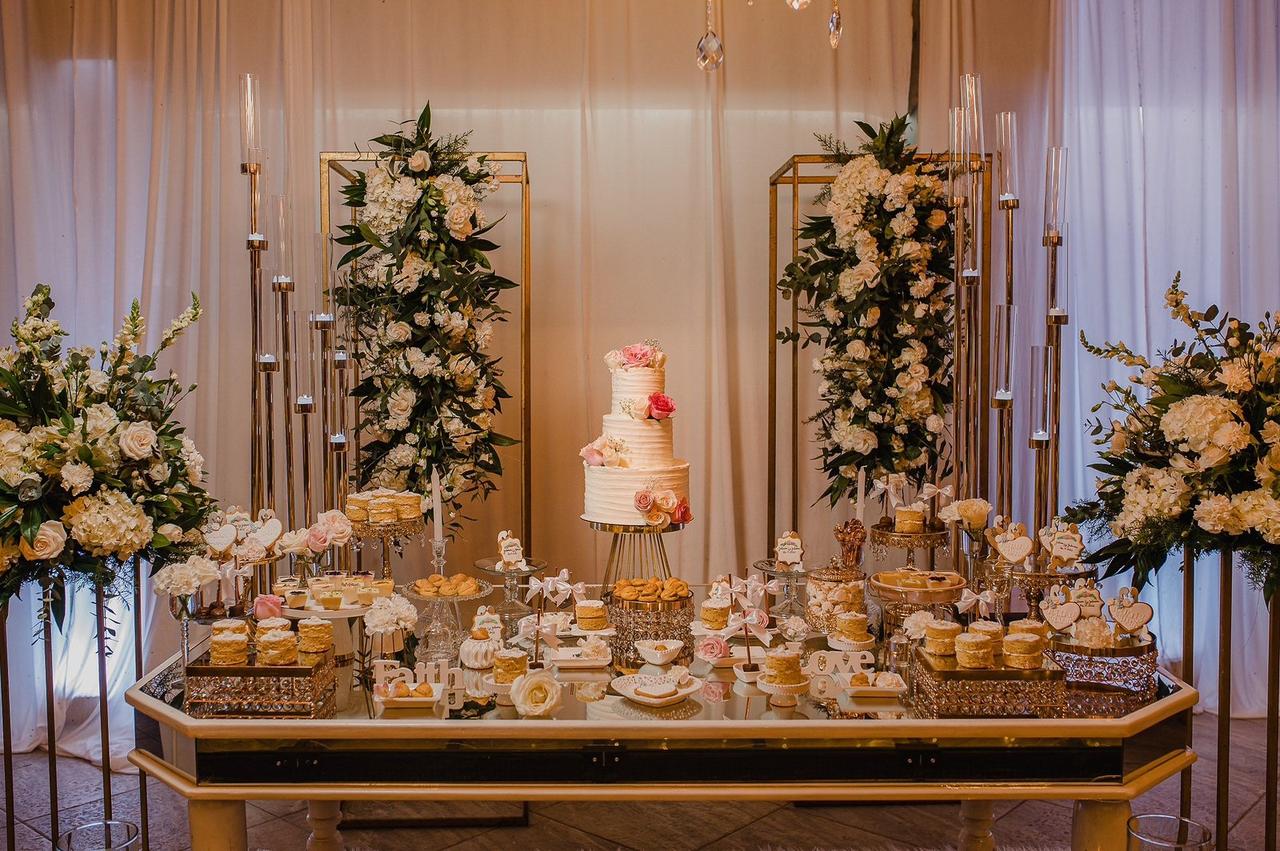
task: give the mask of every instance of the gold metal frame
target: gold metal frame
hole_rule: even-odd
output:
[[[834,181],[836,174],[829,170],[822,174],[804,173],[806,166],[832,166],[840,162],[836,156],[823,154],[793,154],[769,178],[769,304],[768,397],[769,401],[766,551],[772,552],[777,529],[778,445],[778,304],[780,296],[776,286],[779,279],[779,187],[786,186],[791,190],[790,223],[792,259],[800,253],[801,186],[826,186]],[[981,402],[990,396],[990,346],[983,343],[988,341],[992,307],[990,294],[992,193],[991,188],[991,158],[990,154],[983,159],[983,205],[977,227],[981,240],[981,275],[975,287],[979,305],[978,318],[979,363],[976,372],[977,387],[969,391],[974,401],[973,414],[977,419],[976,433],[981,436],[977,456],[978,496],[986,492],[990,479],[989,438],[991,419],[991,408]],[[797,343],[792,347],[790,396],[792,432],[790,444],[791,474],[790,519],[787,528],[799,530],[800,437],[803,423],[800,414],[799,383],[799,347]],[[916,157],[921,162],[946,162],[946,154],[929,154]],[[790,323],[794,326],[799,318],[798,301],[792,298]]]
[[[520,336],[521,363],[520,368],[520,418],[521,438],[520,453],[522,469],[520,530],[526,553],[532,553],[532,481],[531,472],[532,450],[531,407],[531,288],[532,284],[531,241],[531,194],[527,152],[472,152],[494,162],[520,165],[517,173],[504,172],[498,176],[499,184],[518,184],[521,194],[521,269],[519,285],[521,297]],[[376,161],[380,156],[374,152],[321,152],[319,156],[320,216],[321,233],[330,234],[332,227],[330,184],[332,172],[349,181],[356,177],[345,163]],[[331,241],[325,240],[322,252],[326,281],[332,264]],[[325,453],[324,458],[326,481],[331,481],[334,475],[332,453]],[[357,418],[353,427],[355,452],[359,452],[360,438]],[[321,303],[331,310],[328,290],[325,286]],[[353,387],[359,380],[358,371],[349,384]],[[339,489],[345,485],[335,482]]]

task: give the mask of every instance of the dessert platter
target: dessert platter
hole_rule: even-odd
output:
[[[403,586],[400,590],[408,598],[423,602],[450,602],[459,603],[482,599],[489,596],[493,590],[492,585],[484,580],[459,573],[449,575],[433,574]]]
[[[878,598],[886,602],[895,602],[919,605],[929,605],[953,603],[960,599],[961,594],[966,586],[966,581],[960,574],[950,571],[929,571],[904,569],[881,571],[873,574],[869,580],[872,589]]]
[[[600,669],[609,667],[612,661],[612,652],[607,642],[597,635],[582,639],[576,646],[563,646],[547,649],[545,656],[546,663],[560,669]]]
[[[690,675],[687,669],[676,667],[664,676],[657,676],[642,674],[625,675],[614,678],[610,683],[610,687],[616,692],[630,701],[644,706],[655,707],[665,707],[679,703],[700,692],[703,686],[702,681]]]

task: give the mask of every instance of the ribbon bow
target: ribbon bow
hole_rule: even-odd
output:
[[[235,559],[218,565],[217,570],[217,580],[219,591],[219,597],[224,600],[233,600],[237,595],[236,579],[252,576],[254,569],[249,566],[241,567]]]
[[[921,487],[920,494],[920,498],[924,500],[928,500],[936,496],[940,496],[950,500],[952,495],[952,486],[948,485],[947,486],[939,487],[931,483],[926,483]]]
[[[714,580],[711,584],[709,594],[710,597],[720,599],[731,599],[732,595],[732,586],[728,575],[722,575]]]
[[[730,616],[726,628],[720,632],[721,636],[727,638],[745,628],[763,644],[767,645],[770,640],[768,632],[768,614],[757,608],[748,608],[740,613],[735,613]]]
[[[531,577],[529,581],[529,589],[526,596],[526,602],[530,602],[539,594],[557,606],[561,605],[574,590],[574,586],[569,583],[567,569],[562,569],[558,575],[542,579]],[[582,582],[578,584],[585,595],[585,586]]]
[[[551,622],[539,624],[536,617],[521,621],[519,628],[519,639],[524,640],[541,640],[549,647],[558,647],[562,642],[556,631],[555,624]]]
[[[905,474],[887,474],[883,479],[876,479],[873,483],[868,499],[874,498],[883,493],[888,495],[890,506],[896,508],[902,501],[902,497],[906,482]]]
[[[977,606],[979,614],[984,618],[989,615],[994,604],[994,595],[990,589],[978,594],[974,593],[970,588],[964,588],[961,598],[956,604],[957,610],[962,613],[967,612]]]
[[[768,582],[762,582],[754,576],[745,580],[734,578],[732,586],[732,592],[733,596],[744,610],[759,608],[766,592],[775,595],[779,594],[781,590],[779,582],[775,579]]]

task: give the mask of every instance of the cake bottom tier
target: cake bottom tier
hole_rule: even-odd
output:
[[[687,499],[689,494],[689,463],[684,461],[677,461],[670,465],[657,468],[622,468],[584,465],[585,475],[584,519],[595,522],[622,525],[646,525],[646,518],[635,507],[635,493],[644,490],[657,491],[672,490],[678,499]]]

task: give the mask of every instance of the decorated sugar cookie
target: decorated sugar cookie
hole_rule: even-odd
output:
[[[1039,542],[1048,559],[1048,570],[1055,571],[1070,567],[1078,562],[1080,556],[1084,549],[1083,539],[1076,524],[1069,524],[1056,517],[1051,524],[1039,531]]]
[[[1080,604],[1071,599],[1071,590],[1065,585],[1053,585],[1040,605],[1040,611],[1044,619],[1056,632],[1065,633],[1081,618],[1082,612]]]
[[[1114,623],[1117,634],[1131,634],[1144,641],[1148,636],[1147,625],[1154,617],[1154,610],[1150,604],[1139,601],[1137,597],[1137,588],[1126,587],[1121,589],[1118,597],[1107,601],[1107,613]]]

